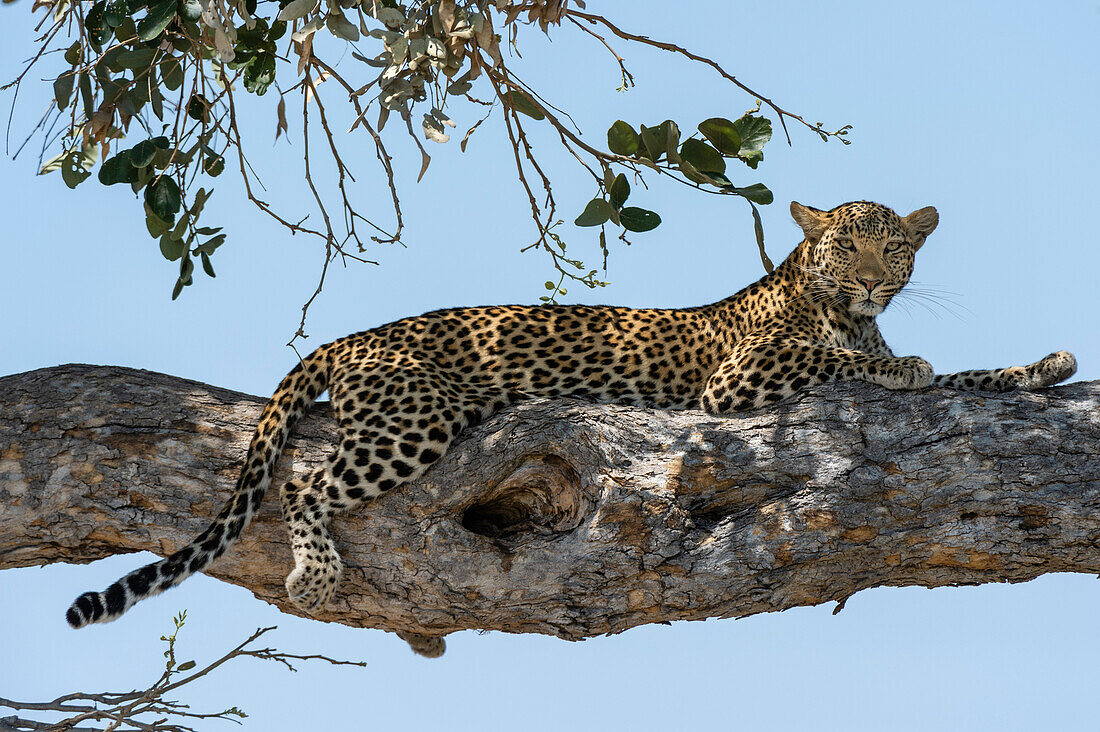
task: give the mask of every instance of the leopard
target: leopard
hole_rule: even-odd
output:
[[[917,252],[940,222],[936,208],[927,206],[902,217],[885,204],[854,200],[826,211],[792,202],[790,210],[804,237],[780,266],[730,297],[708,305],[677,309],[552,304],[466,307],[432,311],[340,338],[299,359],[263,409],[233,492],[206,530],[170,556],[129,573],[104,590],[80,595],[66,613],[73,628],[116,619],[141,599],[159,594],[211,565],[238,539],[261,504],[292,426],[327,389],[339,429],[338,444],[321,466],[282,485],[280,500],[295,564],[285,581],[290,600],[308,614],[323,606],[335,593],[344,567],[328,528],[333,515],[377,499],[426,473],[463,432],[518,400],[539,396],[671,410],[699,409],[716,416],[773,406],[814,385],[846,380],[869,382],[891,390],[947,389],[991,392],[1048,387],[1069,378],[1077,370],[1074,355],[1061,350],[1027,366],[937,374],[921,356],[894,356],[874,320],[909,281]],[[442,654],[443,639],[409,633],[401,635],[423,656]]]

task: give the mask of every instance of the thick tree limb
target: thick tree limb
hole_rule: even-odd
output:
[[[817,390],[771,410],[733,418],[535,399],[504,411],[464,437],[426,476],[333,526],[348,567],[335,602],[316,617],[349,625],[439,635],[465,628],[544,633],[574,640],[666,620],[738,616],[836,600],[873,586],[928,586],[1028,580],[1049,571],[1100,573],[1100,381],[1031,393],[981,395],[942,391],[890,392],[862,383]],[[94,560],[111,554],[148,549],[164,556],[204,528],[230,490],[263,400],[170,376],[113,367],[66,366],[0,378],[0,568]],[[282,583],[292,564],[276,500],[271,496],[240,543],[212,567],[212,575],[245,587],[292,614]],[[277,481],[315,465],[330,448],[334,426],[326,408],[317,408],[291,439]]]

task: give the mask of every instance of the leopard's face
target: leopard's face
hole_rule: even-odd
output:
[[[925,208],[903,218],[887,207],[876,203],[862,201],[844,204],[826,213],[792,203],[792,212],[805,231],[812,248],[812,268],[808,274],[811,286],[818,295],[815,299],[846,307],[851,313],[874,317],[882,312],[892,299],[908,282],[913,269],[915,254],[939,220],[934,208]]]

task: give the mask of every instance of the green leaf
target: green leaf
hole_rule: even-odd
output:
[[[246,90],[257,95],[263,95],[274,81],[276,72],[276,60],[274,54],[268,53],[262,53],[257,55],[254,61],[246,68],[244,76],[244,83]]]
[[[153,214],[146,205],[145,209],[146,213],[146,223],[147,229],[151,237],[155,238],[160,237],[166,232],[171,224],[162,220],[154,214]]]
[[[326,19],[326,25],[331,34],[339,38],[351,42],[358,41],[360,36],[358,28],[350,22],[340,13],[330,11]]]
[[[774,199],[773,193],[763,184],[757,183],[743,188],[732,188],[731,192],[744,197],[749,200],[757,204],[766,205],[772,203]]]
[[[82,50],[81,42],[78,40],[73,43],[66,51],[64,55],[65,62],[72,66],[77,66],[82,58],[81,50]]]
[[[220,155],[214,156],[205,156],[203,159],[203,171],[212,177],[216,177],[224,171],[225,165],[225,161],[224,157]]]
[[[136,35],[136,24],[132,17],[125,17],[121,23],[114,28],[114,37],[116,41],[123,42],[130,42]],[[142,3],[143,8],[146,3]],[[136,7],[132,10],[137,11]]]
[[[132,190],[135,194],[147,185],[157,174],[151,166],[141,168],[137,168],[137,178],[130,183]]]
[[[705,120],[698,125],[698,129],[706,138],[722,155],[731,156],[736,156],[741,147],[742,141],[734,122],[724,118],[716,117]]]
[[[177,0],[155,0],[150,3],[148,13],[137,24],[137,33],[139,40],[147,42],[154,40],[161,34],[176,15],[177,5]]]
[[[607,135],[608,147],[610,151],[618,155],[631,156],[637,152],[641,143],[641,138],[629,124],[622,120],[617,120],[608,130]]]
[[[638,151],[653,162],[657,162],[661,156],[665,153],[666,147],[665,143],[666,137],[662,132],[659,126],[655,127],[645,127],[644,125],[640,127],[642,147]]]
[[[101,0],[93,5],[85,16],[84,25],[89,41],[98,49],[113,36],[111,28],[107,25],[105,17],[106,5],[105,0]]]
[[[170,150],[160,149],[159,146],[155,156],[153,166],[156,170],[165,170],[172,161],[184,165],[188,163],[183,163],[178,156],[174,161],[173,158],[174,150]]]
[[[511,90],[504,94],[504,101],[510,106],[516,110],[536,120],[541,120],[545,118],[544,113],[526,93],[516,90]]]
[[[772,126],[769,119],[746,114],[733,124],[741,139],[741,145],[737,156],[754,170],[763,158],[762,148],[772,137]]]
[[[131,183],[137,180],[138,172],[131,164],[129,152],[121,152],[105,161],[101,166],[97,177],[101,183],[108,186],[120,183]]]
[[[118,56],[117,63],[120,67],[137,71],[143,70],[149,68],[158,54],[159,50],[155,48],[141,47],[128,50]]]
[[[614,211],[609,203],[605,200],[601,198],[594,198],[589,202],[584,210],[575,220],[575,225],[583,227],[599,226],[605,223],[612,215]]]
[[[178,298],[179,294],[181,293],[185,283],[181,280],[177,280],[173,289],[171,298],[173,301]]]
[[[671,162],[679,162],[677,151],[680,134],[678,126],[673,120],[665,120],[659,127],[659,135],[664,141],[664,150],[668,160]]]
[[[190,218],[185,211],[185,214],[179,218],[172,229],[166,233],[166,237],[174,241],[183,241],[189,224]]]
[[[181,63],[179,58],[175,57],[165,57],[160,63],[161,76],[165,87],[170,90],[176,90],[182,85],[183,79],[183,72]]]
[[[764,247],[764,236],[762,224],[758,209],[750,200],[750,205],[754,220],[754,230],[761,260],[766,271],[769,274],[773,272],[774,266],[767,254]]]
[[[705,175],[712,173],[721,174],[725,172],[725,161],[720,152],[701,140],[690,138],[685,140],[680,149],[681,158],[692,165],[694,169]]]
[[[629,183],[625,175],[620,172],[615,178],[609,190],[610,200],[613,207],[619,209],[628,198],[630,191]]]
[[[163,256],[170,261],[174,261],[182,257],[185,245],[182,240],[173,239],[166,235],[162,235],[160,241],[160,250]]]
[[[150,139],[138,143],[135,147],[128,151],[130,164],[135,168],[142,168],[149,165],[153,162],[157,148],[153,141]]]
[[[64,159],[61,169],[62,179],[70,189],[73,189],[91,175],[90,169],[86,166],[86,162],[84,156],[80,150],[73,149]]]
[[[189,670],[195,667],[196,665],[195,661],[191,660],[192,661],[187,661],[179,665],[178,668],[179,671],[184,671]]]
[[[604,190],[609,191],[615,180],[615,173],[610,168],[605,165],[603,168],[603,182]]]
[[[65,109],[70,101],[76,77],[73,72],[66,72],[57,78],[53,83],[54,97],[59,110]]]
[[[104,66],[111,71],[116,73],[121,72],[124,68],[120,62],[122,55],[127,52],[127,48],[121,45],[117,45],[106,50],[96,65],[97,71],[102,71]]]
[[[468,81],[453,82],[447,88],[448,95],[463,95],[472,88],[472,84]]]
[[[204,46],[192,43],[191,38],[198,38],[202,35],[198,23],[191,21],[186,21],[181,18],[178,23],[182,32],[174,34],[171,45],[176,50],[186,54],[190,52],[198,45],[197,51],[201,55],[204,51],[207,56],[212,55],[212,49],[208,46]]]
[[[99,81],[103,96],[103,105],[112,106],[118,103],[121,99],[127,95],[128,84],[125,79],[116,80],[112,79],[102,78]]]
[[[269,29],[266,20],[261,18],[256,20],[256,24],[251,29],[244,25],[237,27],[237,46],[236,50],[238,54],[243,50],[260,50],[264,45]]]
[[[202,266],[206,274],[212,278],[216,277],[209,255],[205,252],[200,252],[200,255]]]
[[[219,234],[194,249],[201,254],[205,253],[211,256],[215,251],[226,239],[226,234]],[[199,230],[201,233],[202,229]]]
[[[619,213],[622,225],[627,230],[639,233],[649,231],[660,225],[661,220],[658,214],[654,212],[636,207],[626,207]]]
[[[107,25],[113,29],[121,24],[127,16],[129,11],[128,4],[125,0],[110,0],[105,7],[104,19]]]
[[[90,76],[85,73],[81,73],[78,86],[81,96],[84,112],[86,117],[91,118],[94,113],[93,103],[94,99],[92,95]]]
[[[281,9],[276,20],[289,22],[305,16],[311,12],[318,4],[318,0],[292,0]]]
[[[163,121],[164,117],[163,97],[155,78],[155,72],[150,68],[149,75],[150,84],[149,89],[150,101],[153,112],[158,119]]]
[[[178,9],[180,16],[189,21],[198,21],[201,16],[202,7],[198,0],[179,0]]]
[[[163,220],[167,221],[174,217],[181,207],[181,194],[178,186],[173,178],[163,175],[145,188],[145,200],[151,211]]]
[[[708,176],[701,173],[687,160],[682,158],[677,167],[686,178],[693,182],[701,184],[713,183],[714,181]]]
[[[140,111],[149,100],[149,85],[144,78],[139,82],[134,84],[130,87],[127,104],[128,106],[132,106],[135,110]],[[120,102],[120,109],[125,108]],[[131,113],[136,114],[137,112]]]
[[[200,188],[194,195],[193,205],[190,208],[190,212],[193,217],[197,218],[200,214],[206,202],[214,190],[207,191],[205,188]]]
[[[193,93],[188,102],[186,108],[188,116],[197,121],[205,122],[208,121],[210,104],[202,94],[197,93]]]

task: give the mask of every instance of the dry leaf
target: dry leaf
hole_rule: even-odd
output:
[[[454,0],[442,0],[439,5],[439,15],[444,31],[449,32],[453,29],[455,22],[455,4]]]
[[[288,127],[286,117],[285,102],[285,98],[281,95],[277,107],[277,127],[275,140],[277,141],[282,133],[288,132]]]
[[[428,168],[431,158],[425,150],[421,149],[422,155],[422,167],[418,176],[417,180],[418,184],[423,177],[426,172]]]

